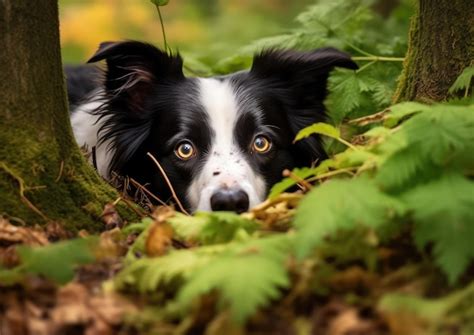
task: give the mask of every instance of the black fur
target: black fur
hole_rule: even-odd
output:
[[[160,162],[181,199],[185,202],[187,189],[209,157],[213,133],[209,126],[208,116],[199,102],[199,89],[197,79],[184,77],[182,69],[183,61],[179,54],[173,55],[141,42],[128,41],[113,43],[103,43],[89,62],[106,61],[107,65],[102,86],[104,90],[102,107],[96,111],[105,121],[100,131],[100,141],[111,141],[115,154],[110,165],[111,170],[132,177],[147,186],[165,200],[171,195],[163,178],[146,153],[151,152]],[[293,140],[300,129],[325,119],[325,110],[323,102],[327,93],[327,79],[333,67],[358,68],[348,55],[331,47],[310,51],[268,50],[254,56],[252,69],[217,78],[231,82],[238,102],[239,114],[234,136],[244,157],[251,167],[265,178],[267,188],[279,180],[283,169],[311,165],[326,158],[319,136],[314,136],[293,144]],[[272,148],[266,155],[255,155],[248,148],[255,135],[262,132],[274,142]],[[188,139],[199,149],[199,155],[188,161],[179,160],[174,153],[176,146],[183,138]],[[74,76],[68,77],[68,89],[75,91]],[[75,104],[80,98],[70,92],[70,103]],[[91,88],[84,87],[84,92],[90,92]],[[92,77],[97,77],[97,73],[93,73]]]

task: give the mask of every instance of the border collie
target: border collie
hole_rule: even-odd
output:
[[[282,178],[282,170],[311,165],[326,157],[320,138],[316,135],[293,144],[294,137],[302,128],[325,119],[324,101],[329,72],[335,67],[358,68],[349,55],[333,48],[323,48],[305,52],[285,50],[268,50],[255,55],[250,70],[208,78],[190,78],[183,75],[183,61],[179,54],[174,55],[160,50],[150,44],[134,41],[102,43],[89,63],[105,60],[107,65],[104,71],[95,68],[66,68],[72,127],[78,144],[95,150],[96,169],[104,178],[109,179],[112,171],[133,178],[164,200],[171,198],[169,186],[148,153],[158,160],[184,206],[191,211],[225,210],[243,212],[264,200],[270,187]]]

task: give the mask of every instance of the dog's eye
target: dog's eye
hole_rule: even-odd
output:
[[[260,135],[259,135],[255,137],[253,144],[253,150],[258,153],[265,153],[269,151],[271,147],[271,143],[270,141],[267,137]]]
[[[183,141],[177,145],[176,150],[175,148],[175,153],[177,157],[183,160],[187,160],[191,158],[195,155],[195,151],[194,147],[191,143],[187,141]]]

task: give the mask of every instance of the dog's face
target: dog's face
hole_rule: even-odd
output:
[[[106,103],[103,110],[107,117],[100,135],[113,143],[114,153],[111,169],[134,178],[147,185],[164,200],[170,196],[169,188],[158,168],[147,154],[153,155],[163,168],[181,200],[191,210],[227,210],[242,212],[264,200],[269,188],[281,178],[282,171],[297,166],[307,166],[326,157],[319,138],[314,136],[294,144],[293,140],[297,132],[310,124],[324,120],[323,101],[326,95],[326,84],[329,72],[335,66],[357,68],[348,55],[332,48],[321,49],[309,52],[281,51],[268,51],[255,56],[252,68],[248,71],[215,78],[188,78],[183,75],[181,57],[167,54],[148,44],[131,42],[104,43],[90,62],[106,59],[107,65],[105,83]]]

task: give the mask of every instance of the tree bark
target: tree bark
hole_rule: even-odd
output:
[[[100,223],[99,218],[104,204],[117,198],[116,191],[99,178],[83,157],[73,138],[69,117],[61,60],[59,38],[58,5],[57,0],[44,0],[39,3],[22,0],[0,0],[0,43],[2,50],[0,54],[0,215],[8,215],[22,220],[30,224],[47,222],[51,220],[62,221],[68,228],[77,229],[82,228],[95,229]]]
[[[394,103],[406,100],[414,100],[428,102],[445,100],[448,96],[448,90],[463,69],[471,64],[474,60],[474,5],[472,0],[418,0],[416,12],[412,20],[409,35],[409,44],[402,74],[394,98]]]

